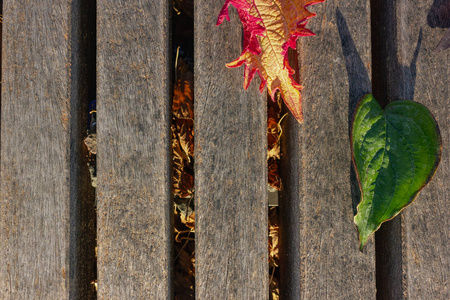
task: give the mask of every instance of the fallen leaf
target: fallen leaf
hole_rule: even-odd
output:
[[[184,63],[180,57],[177,63],[176,76],[177,80],[174,86],[174,91],[172,108],[173,112],[172,131],[173,175],[173,192],[175,196],[182,198],[187,198],[192,197],[194,190],[194,173],[193,168],[194,146],[194,119],[193,107],[194,103],[193,82],[193,74],[189,69],[188,65]]]
[[[391,219],[401,212],[406,206],[412,203],[422,188],[430,181],[436,170],[440,160],[441,150],[441,139],[437,123],[427,108],[419,103],[407,100],[395,101],[389,104],[383,110],[371,94],[364,97],[358,104],[352,128],[352,148],[353,162],[357,171],[357,175],[360,186],[362,198],[358,206],[358,211],[354,219],[359,231],[360,241],[360,248],[362,249],[371,235],[386,221]]]
[[[269,267],[270,271],[269,276],[269,299],[274,300],[279,299],[279,272],[277,272],[279,267],[279,221],[279,207],[269,207],[269,214],[268,218],[269,222]]]
[[[275,278],[271,278],[271,280],[269,284],[269,300],[278,300],[280,299],[279,284],[278,280]]]
[[[278,267],[279,265],[279,229],[278,220],[279,212],[278,207],[274,207],[270,209],[269,214],[269,262],[270,266],[274,267]]]
[[[177,80],[174,86],[174,91],[172,109],[175,117],[181,119],[188,119],[192,120],[194,117],[193,109],[194,89],[194,81],[193,74],[190,70],[189,72],[189,68],[180,57],[177,64]]]
[[[172,125],[173,136],[172,139],[172,153],[173,169],[173,193],[180,198],[184,198],[191,197],[193,193],[194,185],[193,171],[190,167],[189,159],[186,154],[182,147],[176,131]]]
[[[316,15],[306,10],[307,6],[323,2],[323,0],[226,0],[218,18],[217,25],[221,24],[224,19],[230,20],[228,13],[228,8],[231,4],[237,9],[239,17],[243,25],[244,38],[243,43],[243,50],[239,58],[226,65],[231,68],[245,64],[244,79],[244,88],[247,89],[256,72],[261,77],[260,92],[267,85],[269,93],[275,102],[275,92],[279,90],[287,106],[299,122],[303,123],[303,119],[300,90],[303,88],[293,79],[294,70],[288,63],[288,48],[295,49],[298,37],[315,35],[310,30],[306,28],[307,20]]]
[[[194,232],[195,228],[195,212],[191,213],[193,214],[188,215],[184,214],[180,214],[180,218],[182,223],[186,226],[191,229],[191,232]]]
[[[276,189],[277,190],[281,190],[281,180],[279,176],[278,162],[277,160],[273,158],[269,158],[268,163],[268,180],[269,186]]]
[[[272,147],[268,152],[268,159],[273,158],[279,160],[280,158],[280,147],[279,143],[275,143]]]
[[[96,133],[92,133],[94,134],[89,134],[84,140],[85,145],[87,146],[88,150],[91,154],[97,154],[97,148]]]

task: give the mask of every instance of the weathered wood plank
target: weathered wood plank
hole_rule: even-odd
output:
[[[70,31],[71,1],[37,1],[14,0],[3,3],[3,49],[1,131],[1,156],[0,255],[2,262],[0,266],[0,299],[69,299],[69,226],[70,188],[75,179],[70,176],[70,139],[71,121],[70,81],[71,69]]]
[[[304,124],[299,125],[293,117],[289,116],[290,129],[286,130],[285,142],[287,154],[283,167],[285,192],[280,203],[282,218],[282,256],[281,277],[282,293],[286,299],[375,299],[375,267],[373,242],[368,245],[362,254],[359,250],[358,232],[353,222],[354,210],[358,200],[358,188],[351,160],[351,154],[349,137],[351,122],[357,101],[366,93],[371,91],[370,76],[370,23],[369,1],[365,0],[354,1],[346,3],[332,0],[328,0],[323,4],[319,4],[309,8],[319,15],[310,21],[308,26],[317,36],[300,39],[299,59],[304,111]]]
[[[400,230],[401,242],[393,245],[403,257],[398,257],[397,273],[402,272],[403,284],[397,284],[397,294],[385,294],[386,299],[400,299],[399,295],[404,299],[450,299],[450,289],[448,282],[450,275],[450,253],[449,242],[450,238],[449,225],[450,214],[448,210],[449,200],[450,165],[448,145],[450,141],[449,136],[450,124],[449,111],[449,84],[448,79],[450,74],[449,61],[450,55],[449,50],[435,54],[433,50],[445,33],[445,28],[450,26],[448,18],[443,18],[445,9],[448,9],[448,1],[388,1],[388,10],[393,11],[392,29],[388,38],[392,41],[387,68],[387,97],[389,101],[400,99],[411,99],[421,103],[428,107],[434,115],[439,125],[443,141],[442,160],[433,180],[419,195],[413,204],[402,213]]]
[[[172,216],[170,174],[170,95],[169,91],[170,71],[169,27],[168,22],[169,2],[148,0],[120,1],[98,0],[97,14],[98,112],[98,226],[98,298],[103,299],[170,299],[172,250],[171,220]]]
[[[243,81],[243,69],[227,69],[224,64],[235,59],[242,52],[241,25],[234,8],[230,8],[232,23],[226,22],[219,27],[215,26],[223,2],[200,0],[195,2],[195,132],[196,136],[195,147],[196,163],[195,168],[196,200],[196,299],[268,299],[268,293],[267,164],[266,109],[265,94],[260,95],[257,88],[257,82],[253,83],[246,92],[242,87]]]

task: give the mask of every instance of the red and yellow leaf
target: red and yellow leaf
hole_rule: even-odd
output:
[[[244,79],[244,88],[247,89],[255,74],[258,73],[261,79],[260,92],[267,83],[268,90],[273,100],[275,99],[275,93],[278,89],[287,106],[299,122],[303,121],[300,90],[303,88],[291,77],[294,72],[288,62],[288,47],[295,49],[298,37],[315,35],[309,29],[305,28],[308,19],[316,15],[306,10],[308,6],[319,3],[325,0],[226,0],[218,18],[217,25],[221,24],[225,18],[229,21],[228,8],[231,4],[237,9],[239,17],[243,25],[244,37],[243,50],[239,58],[226,65],[231,68],[245,64]]]

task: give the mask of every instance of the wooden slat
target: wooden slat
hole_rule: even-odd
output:
[[[172,246],[170,166],[170,102],[169,83],[170,57],[168,25],[169,2],[148,0],[118,1],[99,0],[97,6],[98,18],[97,23],[98,103],[98,194],[98,299],[171,299],[170,287]]]
[[[439,125],[443,141],[442,160],[433,180],[419,195],[413,204],[406,209],[402,215],[402,246],[402,263],[403,277],[406,284],[403,291],[404,299],[450,299],[450,289],[449,285],[450,271],[450,230],[450,214],[448,208],[450,204],[449,184],[450,180],[450,155],[448,147],[450,141],[449,78],[450,72],[449,63],[450,54],[449,50],[435,54],[433,50],[445,33],[444,27],[448,27],[448,1],[425,1],[403,1],[390,3],[392,9],[395,13],[395,20],[392,39],[394,43],[392,57],[396,57],[389,66],[389,77],[393,79],[389,84],[389,92],[390,100],[401,99],[412,99],[423,104],[429,108],[434,115]]]
[[[231,23],[225,22],[219,27],[215,26],[223,1],[200,0],[195,2],[195,126],[195,171],[196,201],[196,299],[268,299],[268,271],[267,168],[266,105],[265,94],[260,95],[257,87],[260,82],[254,82],[246,92],[243,88],[243,69],[227,69],[224,64],[235,59],[242,52],[241,25],[234,8],[230,7]]]
[[[0,299],[69,299],[69,220],[70,188],[75,179],[70,174],[70,131],[71,127],[70,74],[70,19],[71,5],[70,1],[37,1],[11,0],[4,3],[3,21],[2,84],[1,143],[0,254],[2,261],[0,265]]]
[[[364,252],[360,252],[357,229],[353,222],[354,208],[358,201],[358,186],[351,161],[349,130],[356,103],[363,95],[371,90],[370,77],[370,23],[369,1],[364,0],[344,2],[328,0],[324,3],[309,7],[319,15],[310,20],[308,26],[317,36],[300,38],[299,58],[303,100],[304,124],[299,125],[290,114],[285,138],[287,146],[283,169],[285,192],[280,204],[282,219],[283,264],[281,268],[281,277],[282,292],[286,299],[375,299],[375,266],[373,241],[369,243]]]

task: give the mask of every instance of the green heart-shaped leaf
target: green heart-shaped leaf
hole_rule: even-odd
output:
[[[389,103],[384,111],[370,93],[360,100],[357,108],[352,128],[352,147],[353,161],[357,172],[362,198],[358,206],[358,212],[354,219],[359,231],[361,249],[363,248],[371,234],[377,230],[382,223],[395,217],[401,210],[412,202],[420,191],[431,179],[436,170],[440,160],[441,146],[441,140],[437,123],[427,108],[419,103],[407,100],[401,100]]]

